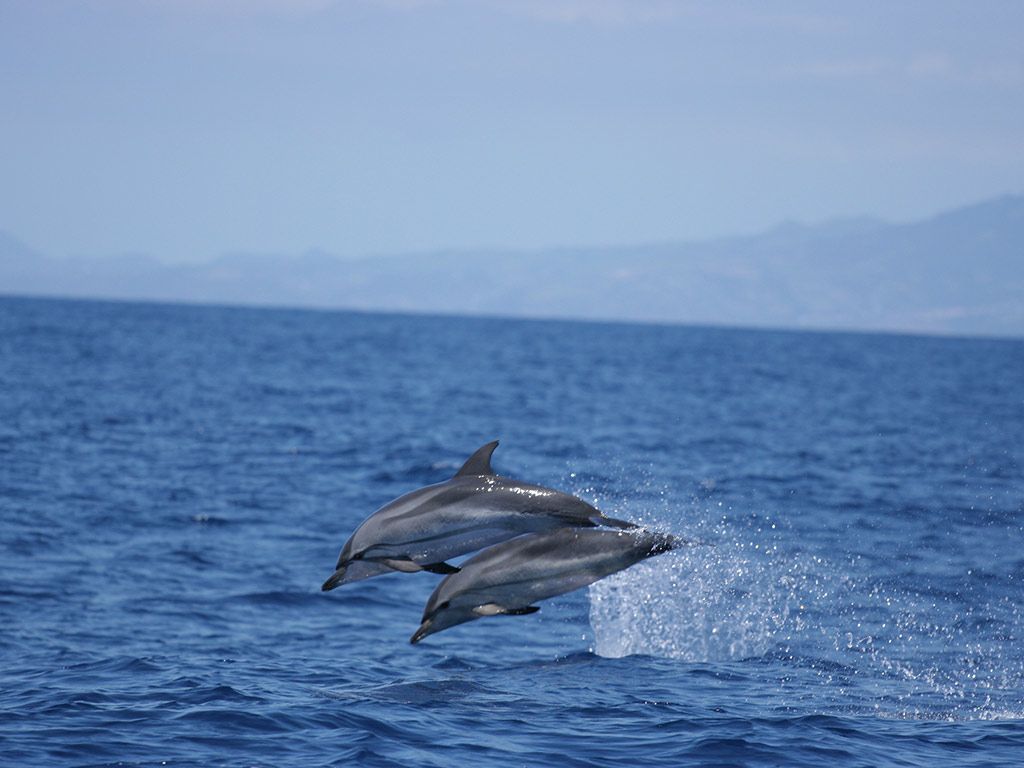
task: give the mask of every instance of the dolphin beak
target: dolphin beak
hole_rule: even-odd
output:
[[[324,582],[321,588],[322,591],[329,591],[340,585],[344,580],[347,566],[341,566]]]
[[[418,630],[416,631],[410,639],[410,644],[416,644],[426,636],[432,633],[431,626],[432,620],[428,619],[422,623]]]

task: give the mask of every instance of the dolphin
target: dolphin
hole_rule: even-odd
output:
[[[526,535],[492,546],[463,563],[461,570],[446,577],[436,588],[427,602],[419,629],[412,635],[410,642],[415,644],[427,636],[459,624],[486,616],[531,614],[540,609],[533,602],[573,591],[652,556],[663,553],[690,543],[669,534],[644,531],[620,531],[568,528]]]
[[[632,523],[608,517],[591,505],[574,496],[552,489],[498,476],[491,469],[490,458],[499,441],[493,441],[479,448],[450,480],[410,492],[378,509],[358,527],[341,550],[335,571],[322,585],[322,591],[392,571],[413,572],[424,570],[449,575],[459,569],[444,561],[523,534],[563,527],[592,527],[603,525],[624,529],[637,527]]]

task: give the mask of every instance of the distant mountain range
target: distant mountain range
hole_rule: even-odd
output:
[[[789,223],[762,234],[700,242],[592,249],[565,248],[531,252],[475,251],[341,259],[317,251],[290,257],[235,253],[204,264],[170,265],[142,256],[63,260],[40,254],[8,234],[0,232],[0,293],[10,294],[510,316],[622,320],[803,329],[844,329],[1024,336],[1024,195],[1012,195],[953,210],[923,221],[898,224],[862,218],[809,226]]]

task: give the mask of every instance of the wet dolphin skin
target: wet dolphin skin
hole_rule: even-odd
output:
[[[409,642],[416,643],[429,635],[459,624],[486,616],[528,614],[539,610],[534,602],[573,591],[652,556],[669,551],[688,542],[668,534],[645,531],[616,531],[574,528],[560,529],[522,536],[489,548],[465,562],[459,572],[447,576],[433,592],[425,608],[421,625]]]
[[[490,464],[491,456],[498,443],[494,441],[483,446],[470,457],[452,479],[408,493],[378,509],[358,527],[343,547],[334,572],[321,587],[325,591],[352,582],[393,571],[414,572],[424,570],[446,574],[459,570],[445,561],[524,534],[566,527],[591,528],[603,525],[623,529],[636,527],[631,523],[607,517],[596,508],[571,494],[495,475]]]

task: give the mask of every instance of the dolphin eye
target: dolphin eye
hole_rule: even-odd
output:
[[[450,601],[445,601],[434,608],[430,613],[429,618],[432,619],[440,612],[450,606]]]

